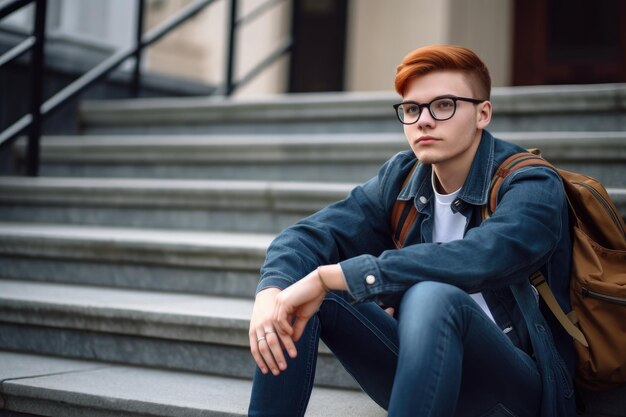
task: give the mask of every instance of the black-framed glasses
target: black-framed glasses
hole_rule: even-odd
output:
[[[392,105],[400,122],[406,125],[414,124],[418,121],[424,108],[427,108],[430,114],[434,120],[441,121],[447,120],[453,117],[456,111],[457,105],[456,101],[464,101],[476,104],[484,102],[485,100],[448,95],[436,97],[428,103],[422,104],[412,101],[408,101]]]

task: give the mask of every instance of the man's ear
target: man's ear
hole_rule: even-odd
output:
[[[477,129],[483,129],[487,127],[491,120],[492,112],[492,105],[490,101],[485,101],[477,105],[478,109],[477,116]]]

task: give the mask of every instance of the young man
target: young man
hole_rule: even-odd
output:
[[[257,365],[249,411],[250,416],[303,416],[312,389],[318,341],[320,336],[365,392],[393,416],[467,416],[568,417],[574,415],[572,379],[572,342],[548,313],[545,320],[528,276],[541,269],[565,312],[570,310],[567,293],[571,255],[567,207],[559,175],[546,167],[525,167],[508,176],[501,189],[496,212],[483,222],[480,208],[487,203],[490,182],[498,166],[510,155],[523,151],[519,146],[499,140],[484,130],[491,120],[490,79],[487,68],[472,51],[455,45],[419,48],[407,55],[397,69],[395,86],[403,101],[395,106],[411,150],[397,154],[382,166],[377,177],[354,189],[346,199],[330,206],[292,226],[278,236],[268,250],[250,324],[250,347]],[[391,213],[396,200],[411,201],[419,214],[400,249],[393,243]]]

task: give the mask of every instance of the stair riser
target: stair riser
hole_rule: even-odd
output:
[[[167,417],[175,416],[204,417],[245,417],[245,413],[234,413],[209,410],[198,410],[193,408],[179,407],[165,407],[161,405],[149,405],[142,407],[137,411],[123,411],[118,408],[127,404],[120,404],[114,399],[109,400],[100,398],[85,400],[91,404],[83,405],[74,403],[72,398],[65,401],[54,398],[50,400],[41,398],[41,393],[33,390],[11,387],[11,392],[6,394],[6,409],[23,411],[31,414],[18,413],[14,414],[3,414],[0,409],[0,417],[39,417],[44,416],[55,417],[59,416],[74,417]]]
[[[368,180],[377,174],[380,167],[386,159],[372,163],[361,163],[357,164],[343,163],[339,165],[322,166],[318,164],[255,166],[240,165],[236,169],[211,165],[199,165],[185,164],[174,166],[165,164],[159,165],[128,165],[113,163],[106,165],[61,164],[54,165],[44,162],[41,167],[42,175],[57,177],[94,177],[117,178],[165,178],[198,179],[243,180],[253,178],[258,180],[281,181],[319,181],[360,183]],[[608,186],[617,187],[626,187],[626,161],[622,160],[598,162],[590,161],[562,161],[556,158],[549,160],[561,168],[586,174],[599,179]]]
[[[226,133],[249,132],[297,133],[308,132],[367,132],[402,131],[390,105],[401,100],[394,92],[383,93],[358,93],[354,94],[334,93],[295,95],[287,95],[266,100],[260,104],[258,100],[241,100],[218,102],[208,99],[193,99],[127,100],[104,102],[86,102],[81,109],[82,128],[89,132],[144,132],[150,130],[158,132],[222,132]],[[626,89],[623,84],[606,85],[518,87],[514,88],[493,87],[491,100],[495,111],[490,129],[557,130],[623,130],[626,122],[622,117],[625,104]]]
[[[253,211],[236,211],[182,210],[178,209],[164,210],[145,208],[85,207],[67,206],[63,204],[48,205],[44,202],[38,206],[26,205],[18,203],[9,203],[5,206],[0,206],[0,218],[4,221],[51,223],[64,224],[87,225],[188,230],[200,230],[265,233],[277,233],[294,223],[322,207],[311,207],[310,211],[303,211],[299,213],[272,213]]]
[[[92,360],[112,362],[153,367],[199,372],[241,378],[252,378],[255,364],[248,347],[218,344],[172,340],[79,330],[36,326],[0,322],[0,349]],[[342,388],[357,388],[355,381],[330,353],[318,353],[315,385]]]
[[[25,413],[20,412],[14,414],[9,412],[4,415],[0,409],[0,417],[35,417],[48,416],[52,417],[57,416],[86,417],[136,417],[145,416],[145,413],[129,413],[118,410],[99,409],[94,406],[81,406],[73,404],[69,405],[65,403],[55,400],[49,400],[33,397],[21,393],[11,394],[5,394],[6,398],[6,410],[17,410],[27,412]],[[207,414],[207,416],[216,417],[241,417],[241,415],[216,413],[217,414]]]
[[[41,417],[42,414],[38,415],[27,413],[10,411],[9,408],[14,409],[25,409],[31,411],[32,400],[30,401],[25,401],[22,399],[17,399],[12,397],[8,397],[4,404],[9,404],[6,409],[0,409],[0,417]],[[19,404],[24,404],[24,403],[29,404],[25,407]],[[0,406],[3,406],[1,402]],[[69,415],[68,413],[63,415]]]
[[[322,203],[311,203],[309,209],[291,213],[279,212],[241,211],[237,210],[224,211],[207,208],[202,210],[160,209],[138,208],[94,207],[90,205],[73,205],[43,198],[39,203],[24,203],[20,201],[2,203],[0,207],[0,218],[6,221],[52,223],[62,224],[111,226],[122,227],[220,231],[267,233],[277,233],[308,215],[322,208]],[[613,199],[623,216],[626,217],[626,198],[614,195]]]
[[[120,134],[248,134],[261,133],[265,134],[338,133],[361,133],[384,132],[388,133],[401,132],[402,128],[399,122],[395,119],[391,109],[389,116],[366,120],[357,119],[305,121],[298,123],[281,122],[269,123],[248,123],[226,124],[222,123],[202,124],[170,124],[158,125],[141,123],[125,125],[97,125],[87,126],[82,133],[99,135]],[[618,112],[587,115],[581,114],[554,114],[536,115],[518,114],[511,116],[504,114],[498,114],[496,108],[494,117],[488,128],[494,131],[626,131],[626,121],[623,114]]]
[[[253,297],[259,278],[258,269],[250,271],[176,267],[153,265],[141,265],[119,262],[101,262],[90,260],[55,259],[34,257],[23,257],[15,256],[0,256],[0,277],[11,279],[92,285],[151,290],[195,293],[241,297]]]
[[[44,161],[40,167],[42,175],[56,177],[93,177],[116,178],[161,178],[194,179],[203,180],[209,178],[219,180],[247,180],[252,179],[264,181],[312,181],[361,183],[376,175],[381,165],[388,159],[382,155],[381,159],[375,161],[361,162],[345,162],[333,164],[324,164],[317,160],[312,163],[292,164],[279,163],[271,165],[253,165],[239,164],[235,167],[204,163],[200,164],[186,163],[178,165],[169,165],[165,163],[158,165],[146,165],[139,163],[128,165],[113,163],[93,165],[72,162],[68,163],[54,164]]]

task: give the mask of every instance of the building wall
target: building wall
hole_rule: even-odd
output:
[[[513,46],[513,0],[474,0],[470,2],[465,0],[451,0],[450,9],[449,42],[455,44],[461,44],[475,51],[486,63],[489,68],[493,86],[511,86],[512,78]]]
[[[349,0],[345,77],[346,91],[392,91],[395,67],[408,52],[420,46],[447,43],[462,44],[475,50],[485,60],[491,71],[494,86],[505,86],[511,84],[512,42],[512,0],[396,0],[389,2],[378,0]],[[153,72],[173,75],[218,86],[222,86],[225,78],[228,1],[218,0],[205,10],[149,48],[144,55],[144,67]],[[129,46],[133,43],[136,2],[125,0],[50,0],[51,17],[49,31],[53,37],[111,50]],[[282,43],[290,35],[291,1],[285,1],[274,6],[259,18],[243,27],[237,34],[236,79],[240,79]],[[263,95],[287,92],[290,59],[285,56],[236,93],[241,96]],[[152,29],[192,2],[192,0],[147,0],[146,6],[145,31]],[[239,0],[239,16],[245,16],[267,0]],[[30,20],[24,15],[11,18],[19,25]],[[124,68],[131,69],[130,62]]]
[[[395,67],[407,53],[416,48],[431,44],[459,44],[473,49],[486,63],[490,69],[494,86],[510,85],[511,46],[512,21],[511,16],[512,0],[442,0],[435,2],[424,0],[395,0],[391,8],[389,3],[376,0],[354,0],[350,3],[349,22],[348,64],[346,74],[348,90],[356,91],[371,90],[392,90]]]
[[[147,50],[144,64],[146,69],[159,73],[173,75],[205,82],[212,84],[221,82],[224,63],[225,24],[227,12],[224,1],[213,4],[184,25],[171,32]],[[146,3],[145,31],[148,31],[157,27],[162,23],[176,14],[182,9],[193,2],[189,0],[151,0]]]
[[[345,74],[346,91],[392,91],[395,67],[408,52],[418,47],[431,44],[460,44],[475,50],[486,62],[490,69],[494,86],[510,85],[511,73],[512,0],[440,0],[435,2],[427,0],[394,0],[393,4],[376,0],[350,0],[347,27],[347,50]],[[148,52],[147,69],[194,78],[214,84],[223,83],[225,61],[224,52],[227,11],[224,2],[217,2],[193,21],[190,25],[173,34]],[[237,62],[239,78],[272,51],[289,33],[290,8],[287,1],[242,30],[239,35]],[[250,84],[236,94],[242,96],[282,93],[287,89],[288,61],[286,57],[265,71]],[[173,13],[191,0],[151,0],[149,18],[151,23]],[[246,0],[241,2],[240,15],[245,15],[264,0]]]
[[[186,24],[168,35],[162,41],[148,49],[146,56],[146,68],[156,72],[180,76],[221,86],[225,79],[227,23],[229,10],[225,1],[217,1]],[[290,7],[288,1],[271,8],[265,14],[245,25],[237,33],[235,64],[235,80],[239,79],[270,54],[289,34]],[[287,85],[288,59],[283,57],[239,91],[237,95],[259,95],[285,92]],[[190,4],[192,0],[152,0],[148,2],[146,24],[146,28],[153,28],[166,19],[174,15],[185,6]],[[239,16],[246,16],[265,0],[241,0],[238,12]]]
[[[389,3],[376,0],[353,0],[349,3],[348,42],[346,77],[347,89],[351,91],[382,90],[393,90],[393,80],[396,66],[408,52],[420,46],[446,42],[449,21],[448,0],[435,1],[421,0],[394,0],[392,8]]]

